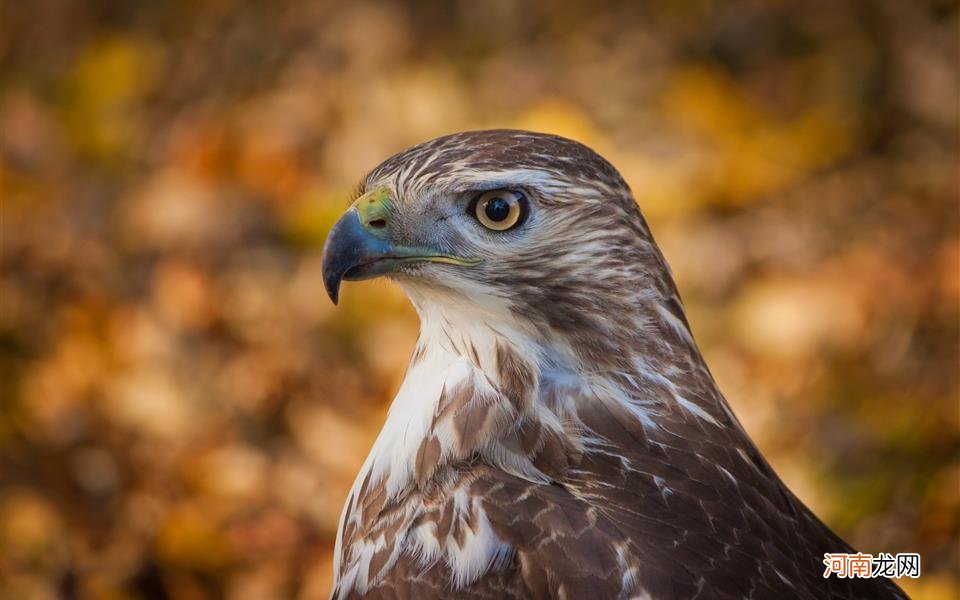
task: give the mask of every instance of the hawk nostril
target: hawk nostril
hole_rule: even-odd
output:
[[[379,229],[386,227],[386,219],[374,219],[369,222],[368,225],[374,228]]]

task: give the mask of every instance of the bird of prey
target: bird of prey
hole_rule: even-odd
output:
[[[749,438],[721,394],[693,338],[675,283],[626,182],[612,165],[584,145],[558,136],[512,130],[458,133],[426,142],[391,157],[364,177],[355,201],[333,227],[324,246],[323,273],[327,292],[336,304],[341,281],[387,276],[401,286],[420,316],[420,333],[403,382],[343,509],[335,552],[333,598],[801,598],[903,598],[903,593],[888,579],[824,577],[824,553],[854,552],[787,489]]]

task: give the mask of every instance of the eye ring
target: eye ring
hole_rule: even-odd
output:
[[[526,197],[520,192],[513,190],[492,190],[484,193],[477,197],[471,204],[470,213],[487,229],[500,232],[509,230],[519,225],[525,220],[528,210]]]

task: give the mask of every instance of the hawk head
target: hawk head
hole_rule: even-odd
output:
[[[341,280],[356,280],[388,275],[402,286],[422,317],[440,311],[450,322],[484,321],[523,333],[525,337],[554,343],[561,339],[582,359],[606,358],[638,329],[624,326],[624,320],[638,321],[639,328],[665,309],[679,321],[684,321],[669,273],[624,180],[612,165],[583,144],[557,136],[512,130],[493,130],[461,133],[432,140],[390,157],[363,179],[358,199],[334,226],[324,248],[323,266],[326,289],[336,304]]]

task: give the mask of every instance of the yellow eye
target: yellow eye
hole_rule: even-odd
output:
[[[517,225],[525,215],[525,198],[518,192],[510,190],[497,190],[487,192],[481,195],[474,204],[474,213],[479,222],[487,228],[496,231],[505,231]]]

